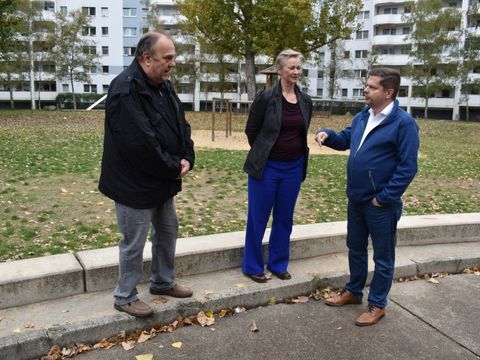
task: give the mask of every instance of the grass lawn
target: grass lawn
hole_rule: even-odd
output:
[[[117,245],[119,238],[115,223],[114,203],[98,192],[97,187],[102,150],[103,112],[62,112],[0,111],[0,261],[3,261]],[[480,212],[480,123],[419,120],[421,139],[419,173],[404,197],[404,215],[473,212]],[[192,236],[220,232],[243,230],[245,226],[247,201],[246,174],[241,170],[247,152],[239,151],[198,149],[195,170],[185,178],[183,191],[176,199],[180,225],[180,237]],[[310,161],[308,177],[302,188],[295,215],[295,223],[300,224],[346,220],[345,173],[346,157],[342,155],[312,155]],[[340,130],[351,121],[348,117],[314,118],[311,133],[321,125]],[[193,129],[211,129],[211,113],[186,113]],[[246,115],[237,115],[233,121],[234,131],[243,131]],[[218,130],[223,128],[225,122],[217,121]]]

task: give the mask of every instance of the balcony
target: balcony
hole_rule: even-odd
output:
[[[401,66],[407,64],[409,60],[409,55],[400,54],[398,55],[379,55],[377,59],[377,63],[380,65]]]
[[[408,2],[405,0],[373,0],[373,6],[382,5],[399,4],[403,4]]]
[[[403,14],[381,14],[373,16],[372,22],[375,27],[375,25],[390,24],[403,24],[407,22],[402,19],[403,18]]]
[[[375,35],[373,38],[372,44],[373,46],[380,45],[403,45],[409,42],[405,41],[406,35]]]

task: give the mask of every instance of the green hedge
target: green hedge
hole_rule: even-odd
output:
[[[92,104],[102,97],[105,94],[89,93],[76,93],[75,96],[77,103],[77,109],[84,109]],[[58,109],[73,109],[73,93],[61,93],[57,95],[55,102]]]

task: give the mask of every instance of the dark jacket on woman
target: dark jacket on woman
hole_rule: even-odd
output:
[[[281,131],[282,119],[282,91],[280,83],[271,88],[260,91],[256,96],[250,109],[245,131],[251,148],[248,154],[244,165],[244,169],[247,174],[257,179],[261,179],[267,161],[271,151]],[[304,166],[303,181],[306,177],[308,157],[307,134],[311,119],[312,113],[312,102],[310,96],[300,90],[298,86],[295,86],[295,91],[305,126],[303,137],[305,162]]]
[[[159,87],[151,82],[135,59],[130,66],[111,82],[106,104],[104,148],[99,186],[99,190],[108,197],[119,203],[133,208],[144,209],[157,207],[180,191],[182,182],[178,177],[181,171],[181,158],[188,160],[193,169],[195,157],[190,126],[186,121],[182,105],[168,80]]]

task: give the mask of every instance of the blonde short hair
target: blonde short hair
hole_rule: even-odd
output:
[[[285,49],[279,53],[276,59],[276,66],[277,70],[285,66],[286,62],[289,58],[299,58],[302,63],[304,62],[304,58],[302,54],[302,53],[299,52],[292,49]]]

